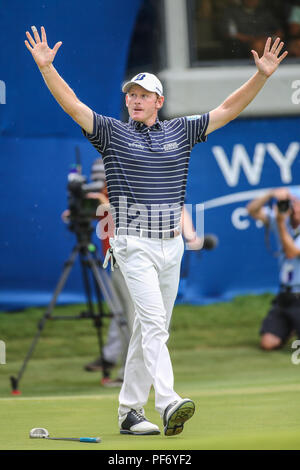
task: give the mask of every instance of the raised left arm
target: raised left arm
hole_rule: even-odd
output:
[[[222,104],[209,113],[209,124],[206,133],[206,135],[223,126],[237,117],[252,101],[263,87],[267,80],[275,71],[283,59],[287,56],[288,52],[286,51],[279,56],[284,44],[278,37],[271,47],[271,38],[269,37],[266,42],[263,56],[260,59],[256,51],[252,50],[253,57],[258,71],[243,85],[226,99]]]

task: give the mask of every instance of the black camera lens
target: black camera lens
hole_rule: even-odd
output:
[[[291,202],[288,198],[287,200],[281,200],[277,202],[278,211],[282,213],[286,212],[290,209],[291,205]]]

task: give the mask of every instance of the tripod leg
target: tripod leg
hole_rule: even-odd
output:
[[[103,306],[102,302],[100,289],[98,284],[96,281],[95,277],[93,276],[94,281],[94,285],[97,299],[98,310],[98,314],[94,316],[93,321],[94,319],[94,323],[97,333],[99,348],[100,352],[100,356],[102,360],[103,376],[103,378],[108,378],[110,374],[108,369],[105,366],[105,360],[103,350],[104,346],[103,335],[103,329],[102,331],[103,323],[103,319],[105,315],[103,310]]]
[[[69,258],[65,263],[65,267],[59,280],[56,287],[51,300],[45,313],[45,316],[50,317],[53,310],[56,304],[59,295],[63,289],[75,262],[79,251],[79,247],[77,245],[72,251],[72,252]]]
[[[103,365],[104,361],[103,352],[103,348],[102,323],[102,319],[104,315],[102,307],[101,296],[98,285],[95,281],[95,286],[98,304],[98,315],[95,314],[92,299],[92,291],[89,283],[89,279],[88,272],[87,268],[90,267],[90,261],[86,259],[86,250],[83,250],[83,252],[80,252],[80,262],[81,264],[83,281],[88,305],[89,309],[89,314],[91,318],[93,318],[95,328],[96,328],[99,347],[100,357]],[[108,371],[103,368],[103,376],[105,379],[109,375]]]
[[[91,288],[89,282],[88,272],[87,270],[88,262],[84,257],[83,253],[80,252],[80,261],[82,276],[87,303],[88,309],[90,313],[94,316],[94,308],[92,300],[92,293]]]
[[[100,265],[98,267],[96,260],[89,254],[87,254],[94,277],[102,292],[104,297],[113,313],[122,314],[123,310],[119,299],[115,291],[107,274]],[[101,277],[100,274],[100,269],[101,271]]]
[[[26,356],[22,365],[18,373],[17,377],[11,376],[10,379],[12,387],[12,394],[19,394],[18,386],[26,368],[27,364],[31,357],[41,334],[44,328],[47,319],[51,317],[52,311],[56,303],[57,299],[65,284],[76,259],[78,252],[79,248],[76,246],[73,250],[69,258],[65,263],[65,266],[54,292],[51,300],[44,315],[40,321],[38,325],[38,330],[34,338]]]
[[[18,388],[19,382],[24,372],[26,367],[29,360],[32,355],[36,345],[42,332],[43,331],[46,320],[46,316],[44,316],[38,325],[38,330],[33,340],[29,349],[22,365],[18,373],[17,377],[11,376],[10,378],[12,389],[12,393],[15,394],[19,394],[20,392]]]

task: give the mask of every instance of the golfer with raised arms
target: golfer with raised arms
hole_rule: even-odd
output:
[[[182,399],[175,391],[172,366],[167,346],[171,316],[177,293],[181,260],[184,249],[182,237],[179,229],[181,211],[184,201],[190,153],[195,144],[206,141],[206,136],[236,118],[255,97],[286,56],[287,52],[280,54],[284,44],[277,38],[273,43],[268,37],[262,57],[252,50],[257,71],[248,81],[226,99],[221,105],[204,115],[183,117],[165,121],[158,120],[158,112],[164,104],[163,88],[157,77],[149,73],[140,73],[122,87],[130,117],[127,123],[97,114],[81,102],[53,66],[55,56],[62,43],[58,41],[52,49],[48,46],[45,29],[41,27],[41,36],[33,25],[33,36],[27,31],[25,44],[32,55],[51,93],[64,110],[81,126],[85,135],[103,156],[110,203],[113,208],[115,236],[110,240],[114,255],[127,283],[135,308],[135,320],[127,357],[124,380],[119,397],[119,425],[121,433],[138,435],[159,434],[159,427],[146,419],[144,409],[152,384],[155,392],[155,406],[163,421],[165,436],[178,435],[183,429],[184,424],[194,413],[196,404],[189,398]]]

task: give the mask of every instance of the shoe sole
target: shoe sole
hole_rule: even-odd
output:
[[[189,400],[183,403],[176,409],[173,412],[168,418],[167,423],[164,429],[164,434],[167,436],[171,436],[179,434],[183,431],[184,423],[194,415],[195,409],[195,403]]]
[[[157,431],[139,432],[135,432],[128,430],[120,430],[120,434],[138,435],[156,435],[160,434],[160,432],[159,430]]]

